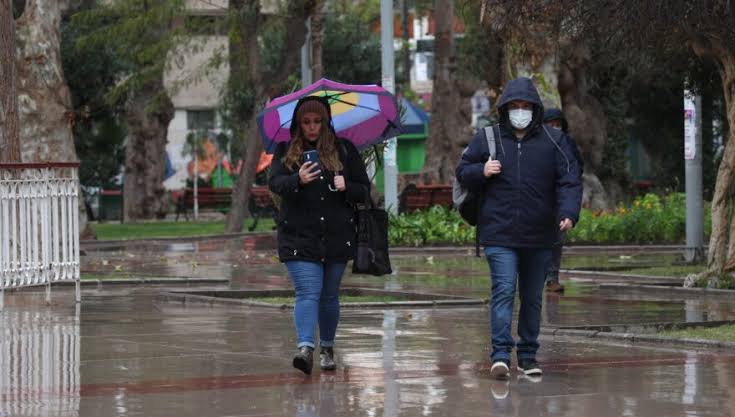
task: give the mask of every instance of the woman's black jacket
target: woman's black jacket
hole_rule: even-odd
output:
[[[345,177],[346,188],[344,192],[331,191],[329,186],[334,187],[333,180],[335,173],[326,171],[322,165],[321,177],[306,185],[301,185],[299,181],[298,169],[293,170],[283,164],[282,160],[288,149],[288,143],[279,144],[274,153],[269,184],[270,190],[281,197],[280,209],[278,219],[278,254],[281,262],[292,260],[304,260],[324,262],[346,262],[354,257],[356,235],[355,220],[353,204],[366,202],[370,183],[362,157],[353,144],[345,139],[338,139],[337,148],[343,167],[341,174]]]

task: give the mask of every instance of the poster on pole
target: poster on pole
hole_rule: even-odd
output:
[[[684,100],[684,154],[685,160],[693,160],[696,156],[696,136],[697,132],[696,125],[696,119],[698,116],[696,113],[696,107],[694,97],[690,95],[688,91],[685,91]]]

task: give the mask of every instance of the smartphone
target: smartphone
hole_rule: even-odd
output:
[[[316,164],[317,168],[317,169],[321,169],[319,161],[318,154],[317,150],[310,150],[303,153],[303,157],[304,163],[309,162]]]

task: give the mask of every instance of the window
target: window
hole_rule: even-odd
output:
[[[215,125],[215,110],[187,110],[187,129],[200,131],[205,130],[210,130],[214,129]]]

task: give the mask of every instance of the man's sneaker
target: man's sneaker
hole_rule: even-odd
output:
[[[519,359],[517,369],[525,375],[530,376],[538,376],[542,375],[542,371],[535,359]]]
[[[557,281],[551,281],[547,283],[546,287],[546,291],[549,292],[555,292],[559,293],[564,292],[564,286]]]
[[[320,351],[320,369],[330,371],[336,369],[336,364],[334,360],[334,352],[332,347],[322,347]]]
[[[508,379],[510,370],[509,364],[510,365],[509,361],[503,360],[495,360],[492,365],[490,372],[492,376],[496,379]]]

